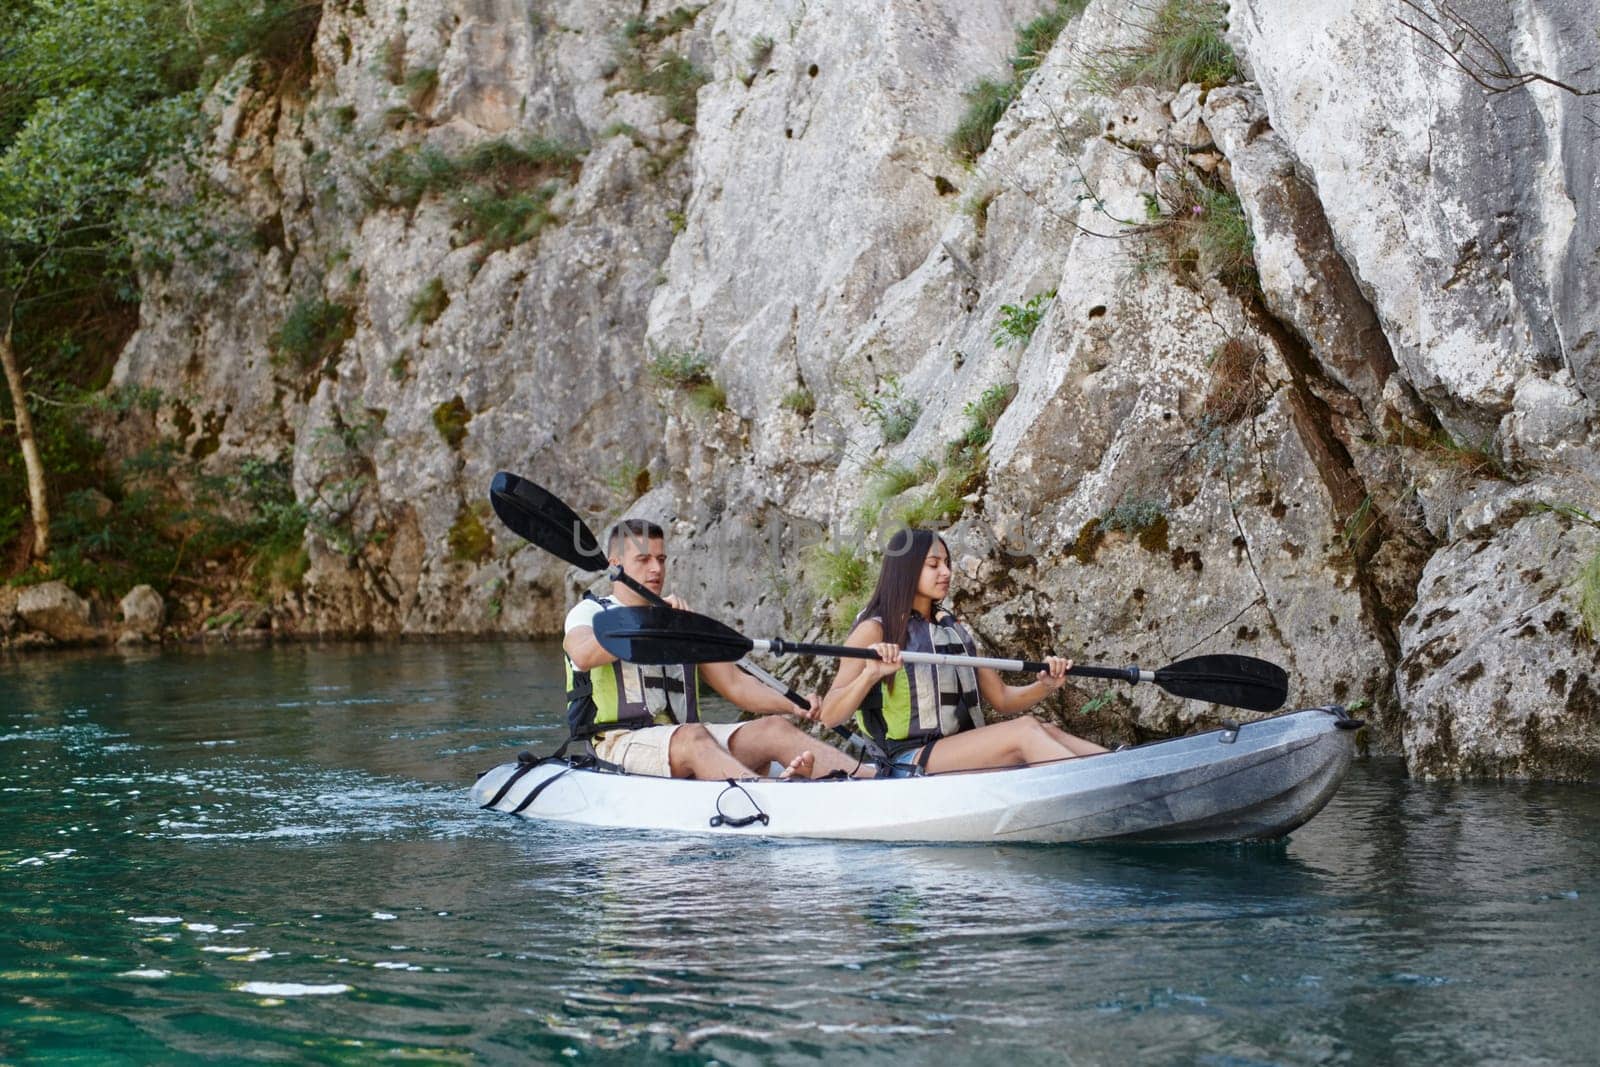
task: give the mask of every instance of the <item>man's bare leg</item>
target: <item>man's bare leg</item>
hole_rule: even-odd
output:
[[[696,723],[683,725],[673,732],[669,745],[669,764],[673,777],[707,780],[734,779],[759,776],[744,763],[724,749],[702,725]]]
[[[814,756],[809,750],[797,756],[790,762],[779,776],[780,780],[786,780],[797,777],[804,778],[811,777],[814,765]]]
[[[736,759],[748,765],[764,767],[772,761],[788,767],[798,757],[808,752],[814,755],[809,777],[824,776],[836,770],[851,774],[856,772],[859,763],[834,747],[808,735],[784,719],[768,716],[746,723],[731,737],[729,750]]]

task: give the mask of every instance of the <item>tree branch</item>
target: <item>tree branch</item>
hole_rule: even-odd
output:
[[[1537,71],[1517,69],[1487,35],[1457,10],[1449,0],[1399,0],[1400,4],[1414,13],[1415,22],[1398,15],[1396,21],[1440,50],[1453,65],[1490,94],[1506,93],[1533,83],[1542,83],[1580,97],[1600,95],[1600,87],[1584,89]]]

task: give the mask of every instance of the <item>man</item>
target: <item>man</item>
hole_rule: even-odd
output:
[[[598,613],[612,605],[643,606],[647,601],[618,580],[607,598],[582,600],[566,616],[564,646],[567,661],[568,719],[574,735],[591,734],[596,756],[631,773],[677,778],[722,779],[759,776],[755,770],[776,762],[785,767],[783,778],[854,771],[857,764],[841,752],[812,738],[778,715],[793,714],[812,720],[818,716],[818,699],[811,695],[809,709],[797,709],[788,699],[727,662],[702,664],[697,670],[716,691],[742,709],[765,717],[751,721],[721,724],[699,722],[696,665],[646,666],[619,660],[604,649],[595,638],[591,623]],[[618,523],[608,535],[608,562],[677,609],[688,610],[680,597],[663,595],[667,559],[662,528],[653,523],[632,518]]]

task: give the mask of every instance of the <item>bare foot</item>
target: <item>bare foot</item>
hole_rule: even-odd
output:
[[[814,765],[814,754],[809,751],[804,751],[788,764],[786,768],[779,776],[780,780],[785,780],[797,777],[810,778]]]

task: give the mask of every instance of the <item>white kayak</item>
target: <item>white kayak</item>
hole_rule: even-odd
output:
[[[600,827],[690,833],[899,842],[1148,842],[1189,843],[1278,839],[1306,822],[1329,802],[1349,769],[1359,724],[1340,706],[1296,711],[1217,730],[1063,762],[1007,769],[939,774],[895,779],[708,781],[665,779],[576,766],[564,759],[538,761],[527,755],[482,774],[471,792],[477,805],[528,818]]]

